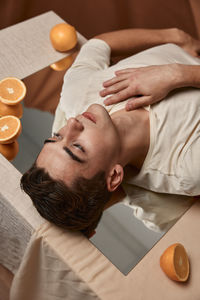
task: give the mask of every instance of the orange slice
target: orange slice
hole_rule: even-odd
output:
[[[15,139],[20,135],[22,128],[20,120],[16,117],[11,115],[9,115],[1,118],[0,119],[0,144],[8,144],[14,142]]]
[[[68,69],[72,64],[74,60],[73,56],[71,55],[68,56],[61,60],[57,62],[50,65],[51,68],[56,71],[62,71]]]
[[[19,145],[17,140],[15,140],[15,141],[9,144],[0,144],[0,152],[6,159],[10,161],[13,160],[16,156],[19,150]]]
[[[61,23],[56,25],[51,29],[50,34],[50,39],[52,44],[55,49],[61,52],[70,50],[70,49],[74,48],[77,43],[77,34],[75,28],[69,24],[65,23]]]
[[[175,243],[168,247],[164,252],[160,258],[160,265],[162,269],[169,278],[176,281],[184,282],[188,279],[189,275],[189,260],[185,249],[183,245],[179,243]]]
[[[26,94],[26,87],[24,83],[19,79],[14,77],[7,77],[0,81],[0,100],[4,103],[10,105],[15,105],[24,99],[24,98]]]
[[[8,115],[13,115],[19,118],[21,118],[23,114],[23,107],[21,103],[19,103],[15,105],[9,105],[5,104],[0,101],[0,117]]]

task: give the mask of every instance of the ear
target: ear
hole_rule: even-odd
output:
[[[108,175],[107,176],[107,187],[109,191],[110,192],[114,192],[118,187],[121,183],[123,179],[124,173],[122,165],[116,164],[110,171]]]

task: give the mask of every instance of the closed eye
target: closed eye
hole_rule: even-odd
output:
[[[84,153],[85,153],[85,151],[83,147],[79,144],[77,143],[75,143],[72,145],[79,149]],[[61,135],[58,133],[53,133],[53,137],[56,137],[61,138]]]
[[[83,152],[85,152],[84,148],[79,144],[75,143],[72,145],[78,148]]]

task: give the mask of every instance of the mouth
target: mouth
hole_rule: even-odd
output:
[[[83,116],[89,120],[96,124],[96,120],[93,114],[89,112],[85,112],[81,115]]]

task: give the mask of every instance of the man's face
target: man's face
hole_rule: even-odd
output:
[[[39,155],[36,163],[38,167],[43,167],[49,173],[52,178],[62,180],[69,186],[78,175],[86,178],[90,178],[95,175],[98,171],[102,170],[107,173],[112,166],[116,161],[119,149],[119,139],[117,131],[108,113],[101,105],[93,104],[88,108],[86,112],[81,115],[79,115],[75,118],[70,118],[65,126],[59,130],[59,132],[53,137],[47,140],[53,142],[46,142],[42,150]]]

